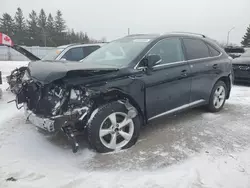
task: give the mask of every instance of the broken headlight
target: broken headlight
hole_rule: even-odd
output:
[[[26,81],[30,79],[29,75],[27,70],[26,70],[22,78],[22,81]]]

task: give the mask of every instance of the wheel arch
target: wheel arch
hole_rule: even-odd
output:
[[[141,123],[144,125],[146,122],[146,117],[144,112],[144,108],[142,108],[139,104],[132,96],[117,88],[114,88],[107,91],[108,92],[103,93],[101,99],[99,97],[99,105],[104,105],[102,104],[109,103],[115,101],[124,100],[124,101],[128,100],[128,101],[131,105],[135,107],[140,117]]]
[[[230,75],[226,76],[223,76],[219,78],[216,82],[217,84],[218,81],[222,81],[226,84],[228,92],[227,93],[226,99],[229,99],[231,90],[231,85],[232,81]]]

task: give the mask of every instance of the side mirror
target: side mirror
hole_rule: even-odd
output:
[[[153,55],[149,55],[146,57],[147,61],[147,67],[150,68],[151,68],[156,65],[160,63],[161,63],[162,59],[161,59],[160,55],[152,54]]]

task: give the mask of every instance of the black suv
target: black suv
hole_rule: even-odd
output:
[[[91,147],[100,152],[107,152],[131,147],[138,140],[140,128],[148,122],[162,116],[167,115],[191,108],[204,105],[212,112],[217,112],[221,110],[225,102],[229,98],[232,82],[231,72],[232,68],[231,59],[217,44],[203,35],[188,33],[170,33],[163,35],[132,35],[114,41],[97,50],[84,59],[84,63],[73,63],[31,62],[23,78],[22,89],[17,95],[17,107],[23,103],[27,117],[34,125],[50,132],[56,132],[62,130],[71,139],[73,146],[73,151],[76,152],[78,147],[77,135],[85,135]]]

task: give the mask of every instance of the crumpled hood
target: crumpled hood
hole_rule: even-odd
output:
[[[250,57],[241,57],[243,56],[236,58],[232,60],[232,63],[235,64],[250,64]]]
[[[43,84],[47,84],[59,79],[65,77],[68,73],[76,71],[79,72],[101,72],[99,71],[108,72],[116,71],[119,69],[112,67],[114,66],[100,65],[83,62],[75,62],[45,61],[36,61],[34,62],[30,62],[28,68],[31,78],[32,78],[38,81]]]

